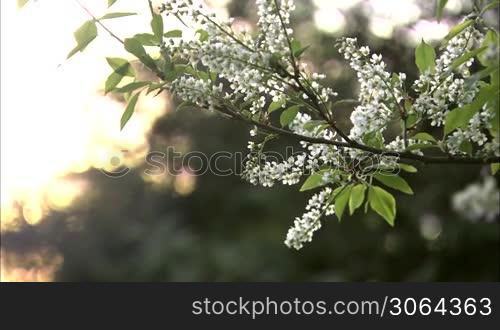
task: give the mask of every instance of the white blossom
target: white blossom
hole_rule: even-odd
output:
[[[332,193],[331,188],[326,188],[312,197],[309,201],[306,207],[306,212],[300,217],[295,218],[293,226],[289,230],[286,236],[285,243],[288,247],[297,249],[298,250],[302,248],[304,243],[311,242],[314,232],[321,228],[321,223],[320,219],[323,214],[327,212],[329,215],[333,214],[333,205],[328,202],[329,198]]]
[[[475,221],[482,219],[489,221],[497,220],[500,213],[500,194],[494,177],[489,176],[484,179],[484,182],[480,183],[480,182],[471,184],[461,191],[455,194],[452,199],[452,203],[455,210],[464,215],[468,220]]]
[[[381,55],[373,54],[370,57],[370,51],[368,47],[358,47],[356,38],[344,38],[339,43],[339,51],[350,64],[351,68],[357,73],[357,77],[360,84],[359,100],[361,104],[355,108],[351,115],[351,120],[353,127],[350,132],[350,138],[359,142],[363,142],[363,137],[372,132],[383,132],[392,118],[397,108],[397,104],[402,101],[402,86],[406,78],[404,74],[395,75],[391,82],[391,74],[385,70],[386,66],[382,59]]]
[[[457,68],[453,69],[452,65],[455,60],[482,42],[485,36],[472,25],[450,40],[442,53],[436,61],[435,71],[422,74],[415,82],[413,88],[419,95],[414,104],[413,110],[429,118],[432,126],[440,127],[444,125],[446,115],[452,110],[469,104],[474,100],[479,90],[480,82],[475,82],[467,86],[465,79],[470,76],[470,67],[474,61],[474,57],[462,64]],[[461,155],[465,154],[461,147],[464,142],[471,142],[478,146],[482,146],[487,140],[486,135],[482,132],[483,128],[488,128],[490,113],[483,109],[473,117],[466,128],[457,130],[446,139],[447,148],[452,155]]]

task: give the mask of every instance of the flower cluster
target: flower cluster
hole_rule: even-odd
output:
[[[392,81],[390,73],[385,70],[386,66],[382,59],[381,55],[374,54],[370,56],[370,50],[367,46],[359,48],[355,38],[344,38],[338,43],[339,51],[350,64],[351,68],[357,73],[357,77],[360,84],[359,99],[361,105],[355,108],[351,116],[351,121],[353,125],[349,137],[361,143],[364,136],[373,132],[382,132],[386,128],[388,123],[393,117],[394,113],[402,99],[403,91],[403,84],[406,79],[406,75],[402,73],[395,75]]]
[[[407,142],[407,146],[405,146],[405,144],[404,139],[399,136],[396,136],[396,138],[385,146],[386,151],[404,152],[407,148],[417,144],[421,145],[425,145],[430,143],[426,141],[418,141],[414,139],[407,139],[406,144]],[[418,149],[414,149],[416,150],[412,150],[412,152],[418,155],[423,155],[422,151]]]
[[[200,78],[196,78],[189,76],[181,76],[180,78],[173,82],[173,86],[178,96],[184,99],[189,100],[198,106],[212,110],[214,106],[218,105],[221,101],[216,98],[223,93],[223,84],[215,85],[208,81]]]
[[[470,68],[474,61],[473,57],[457,67],[453,66],[454,62],[465,53],[483,42],[484,35],[473,26],[470,26],[460,34],[451,39],[436,62],[435,70],[426,72],[415,81],[413,88],[419,95],[414,104],[413,110],[431,120],[431,125],[438,127],[443,126],[447,114],[453,109],[462,107],[472,102],[480,89],[480,82],[466,83],[466,79],[471,75]],[[488,139],[483,130],[491,127],[489,123],[493,115],[483,107],[469,122],[466,128],[460,128],[447,137],[446,142],[448,151],[454,155],[462,155],[466,153],[462,147],[464,143],[471,142],[480,147],[484,145]],[[487,149],[492,149],[490,144]]]
[[[251,152],[245,164],[245,167],[242,178],[255,185],[261,185],[265,187],[272,187],[275,183],[280,181],[286,185],[292,185],[297,184],[305,173],[313,173],[317,171],[322,167],[326,167],[336,169],[344,169],[345,165],[345,160],[337,147],[332,145],[316,144],[303,141],[300,143],[306,150],[306,152],[291,156],[287,160],[282,162],[272,161],[267,161],[265,153],[261,152],[265,143],[257,144],[250,141],[249,148]],[[310,128],[306,125],[311,123],[311,117],[307,114],[299,113],[290,125],[290,129],[295,133],[303,136],[316,137],[320,137],[333,141],[336,135],[331,131],[320,126]],[[324,183],[337,182],[342,182],[338,176],[333,176]]]
[[[295,8],[292,0],[283,1],[261,0],[257,2],[259,17],[260,38],[253,38],[250,34],[243,32],[238,34],[231,29],[231,20],[223,22],[217,21],[213,14],[208,14],[208,9],[201,5],[193,5],[191,1],[171,0],[164,4],[161,9],[162,13],[178,17],[195,25],[193,28],[199,31],[200,38],[178,43],[171,41],[163,44],[163,53],[170,54],[186,59],[194,68],[199,63],[213,72],[220,78],[228,81],[231,91],[225,95],[230,96],[232,100],[239,100],[250,103],[249,111],[253,114],[263,110],[266,104],[266,97],[270,96],[275,100],[284,99],[286,86],[290,83],[286,78],[274,73],[270,68],[274,59],[290,54],[287,36],[284,31],[283,26],[289,27],[290,11]],[[281,4],[278,16],[277,3]],[[328,94],[328,90],[321,93]]]
[[[288,247],[297,249],[298,250],[302,248],[304,243],[311,242],[314,232],[321,228],[321,223],[320,219],[323,214],[330,215],[334,215],[334,205],[329,202],[329,199],[332,193],[331,188],[325,188],[320,193],[316,194],[310,199],[306,208],[306,212],[301,217],[297,217],[294,221],[294,225],[289,230],[286,237],[285,243]]]
[[[161,4],[160,8],[160,12],[165,12],[172,15],[179,15],[185,17],[192,17],[192,18],[196,17],[197,9],[201,7],[201,5],[198,1],[195,6],[194,0],[168,0]]]
[[[296,8],[293,0],[276,1],[272,0],[256,0],[259,18],[258,23],[258,27],[262,32],[264,37],[258,45],[261,50],[271,54],[277,54],[280,56],[287,56],[290,52],[287,35],[292,35],[293,31],[289,26],[290,24],[290,13]],[[279,11],[275,4],[282,2]],[[286,30],[282,28],[284,24],[286,26]]]
[[[257,1],[259,19],[258,23],[259,33],[256,38],[246,32],[236,33],[231,27],[231,20],[219,21],[200,3],[195,4],[191,1],[175,0],[170,0],[160,8],[161,12],[167,15],[175,16],[194,25],[193,29],[198,31],[199,38],[177,42],[171,39],[162,44],[162,54],[167,54],[172,57],[184,59],[195,68],[199,64],[216,74],[218,78],[227,81],[230,88],[223,96],[236,103],[242,103],[249,104],[248,109],[252,115],[264,111],[268,99],[277,102],[287,99],[287,90],[291,87],[297,87],[297,82],[289,71],[294,71],[294,65],[299,65],[293,62],[290,46],[292,30],[289,26],[290,22],[290,13],[295,7],[293,0],[261,0]],[[321,102],[326,103],[337,94],[330,88],[322,86],[320,81],[326,77],[322,74],[313,73],[299,78],[302,84],[308,83],[312,94],[317,95]],[[297,97],[305,99],[310,97],[305,93],[299,93]],[[172,91],[177,92],[173,83]]]
[[[271,161],[268,161],[265,153],[260,152],[262,145],[249,142],[249,148],[251,152],[248,156],[246,161],[244,170],[242,174],[242,178],[255,185],[261,185],[265,187],[273,187],[277,181],[281,181],[284,185],[293,185],[299,182],[304,173],[304,167],[305,155],[301,154],[296,156],[291,156],[285,161],[279,162],[275,160]]]
[[[475,114],[470,120],[466,129],[462,129],[460,128],[447,137],[447,146],[450,153],[456,155],[465,153],[461,147],[466,143],[472,142],[481,147],[487,143],[487,148],[484,148],[482,152],[491,155],[500,155],[500,151],[498,148],[498,141],[494,140],[488,142],[488,138],[482,129],[491,127],[490,122],[494,115],[491,111],[484,110]],[[497,146],[496,150],[494,149],[495,145]]]
[[[468,186],[463,190],[454,195],[452,201],[454,209],[458,212],[465,215],[465,217],[472,221],[477,221],[481,219],[484,219],[488,221],[492,221],[496,219],[500,213],[500,194],[495,179],[492,177],[486,177],[483,183],[474,183]]]

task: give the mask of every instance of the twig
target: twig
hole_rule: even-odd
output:
[[[124,41],[116,35],[101,22],[97,17],[93,15],[91,11],[86,7],[78,0],[75,0],[75,1],[82,9],[88,13],[88,15],[92,17],[94,21],[100,25],[105,31],[122,44],[124,44]]]

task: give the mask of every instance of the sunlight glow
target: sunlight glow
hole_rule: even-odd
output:
[[[408,41],[411,45],[415,45],[419,43],[422,39],[428,42],[438,41],[443,39],[448,33],[450,29],[450,25],[443,21],[439,23],[436,21],[421,20],[412,27],[407,34],[409,38],[408,37]]]
[[[111,71],[105,60],[106,56],[130,58],[119,43],[99,29],[99,36],[85,51],[85,55],[77,54],[69,60],[64,59],[74,45],[73,32],[89,17],[72,1],[43,1],[31,2],[21,10],[17,10],[15,1],[3,1],[1,15],[2,32],[1,103],[1,168],[2,172],[1,189],[1,230],[12,230],[26,222],[32,225],[37,224],[53,210],[61,210],[67,208],[80,196],[90,189],[87,182],[67,179],[68,174],[85,172],[91,168],[109,168],[112,156],[128,149],[130,156],[126,157],[127,166],[136,166],[142,163],[145,154],[149,149],[147,138],[155,120],[164,114],[171,103],[164,94],[157,97],[142,95],[134,115],[125,129],[120,132],[119,123],[125,104],[103,94],[104,82]],[[137,15],[124,20],[118,19],[106,22],[109,28],[119,31],[122,38],[144,31],[149,31],[149,17]],[[147,14],[147,3],[142,1],[124,1],[113,6],[113,11],[133,11]],[[97,17],[107,12],[106,1],[88,0],[84,3]],[[10,272],[9,278],[15,277],[16,272]]]
[[[316,26],[321,30],[325,32],[332,33],[337,33],[341,31],[345,28],[346,23],[344,15],[340,11],[336,9],[332,9],[329,11],[319,8],[314,14],[314,18]]]

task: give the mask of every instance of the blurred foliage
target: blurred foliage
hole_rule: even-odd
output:
[[[57,281],[354,281],[496,281],[499,276],[499,223],[471,223],[454,214],[450,207],[450,195],[478,178],[481,168],[475,166],[421,165],[418,179],[408,177],[416,195],[409,197],[397,193],[398,205],[397,227],[391,228],[371,213],[344,218],[341,223],[328,218],[312,243],[299,252],[286,248],[283,242],[285,234],[294,217],[300,215],[309,194],[300,194],[295,187],[276,187],[271,190],[251,186],[236,176],[220,177],[208,174],[197,177],[196,190],[188,196],[181,196],[167,189],[156,189],[141,179],[140,168],[120,180],[108,178],[96,170],[81,175],[90,181],[99,197],[92,204],[78,210],[55,213],[36,226],[25,226],[19,231],[2,233],[2,248],[11,253],[25,254],[29,251],[49,250],[62,256],[64,261],[56,274]],[[151,140],[153,150],[164,151],[164,142],[178,135],[190,136],[190,148],[210,155],[221,150],[233,152],[244,150],[248,136],[247,127],[190,109],[165,115],[156,125]],[[312,45],[305,58],[329,75],[333,87],[345,98],[356,94],[356,79],[346,67],[333,47],[335,36],[317,31],[312,23],[310,1],[300,1],[294,20],[296,32],[305,44]],[[366,27],[366,17],[354,8],[350,11],[345,34],[358,37],[361,44],[369,44],[374,51],[382,53],[390,69],[405,71],[411,80],[417,75],[412,49],[398,36],[390,40],[376,40]],[[247,17],[256,14],[251,2],[234,0],[229,5],[231,17]],[[280,149],[289,141],[284,140],[275,148]]]

